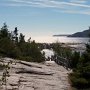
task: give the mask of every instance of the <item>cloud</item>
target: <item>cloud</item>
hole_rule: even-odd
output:
[[[70,0],[70,2],[74,3],[78,3],[83,4],[87,3],[87,0]]]
[[[87,14],[90,12],[90,11],[84,12],[86,11],[83,12],[82,9],[84,10],[85,9],[90,9],[90,5],[89,0],[67,0],[69,1],[63,0],[8,0],[9,2],[10,3],[4,5],[13,6],[18,6],[22,7],[20,6],[27,7],[33,7],[46,8],[50,8],[59,9],[64,12],[71,13],[79,13],[77,14],[81,13],[84,14],[84,13]]]
[[[59,8],[67,6],[74,6],[79,7],[90,8],[90,5],[84,4],[82,4],[86,2],[86,0],[71,0],[68,2],[67,2],[63,0],[64,1],[50,0],[8,0],[15,4],[17,4],[18,7],[18,3],[20,5],[21,3],[23,7],[23,4],[26,4],[27,6],[31,5],[29,6],[34,6],[47,7],[54,7]]]
[[[60,13],[64,13],[75,14],[79,14],[90,15],[90,9],[88,10],[53,10],[56,12]]]
[[[85,14],[90,15],[90,12],[82,11],[73,11],[67,10],[69,11],[62,11],[66,13],[78,14]]]
[[[32,6],[32,7],[44,7],[44,8],[51,7],[51,8],[66,8],[66,7],[69,7],[72,8],[72,7],[82,7],[82,8],[90,8],[90,5],[82,4],[81,3],[75,3],[71,1],[75,1],[75,0],[71,0],[70,2],[67,2],[63,0],[63,1],[57,1],[57,0],[7,0],[12,3],[8,3],[8,6]],[[77,0],[76,1],[77,1]],[[80,0],[79,0],[80,1]],[[5,5],[6,5],[6,4]]]

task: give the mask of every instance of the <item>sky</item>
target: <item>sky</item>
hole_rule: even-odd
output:
[[[57,34],[71,34],[73,33],[82,31],[88,29],[88,28],[90,25],[90,0],[0,0],[0,27],[2,27],[3,23],[6,22],[10,31],[14,30],[15,27],[18,27],[19,32],[23,32],[28,39],[31,35],[31,37],[40,36],[47,36]]]

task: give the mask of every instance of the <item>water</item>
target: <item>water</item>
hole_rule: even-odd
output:
[[[65,37],[60,37],[46,36],[39,36],[37,37],[36,37],[31,38],[37,42],[42,43],[54,43],[58,41],[58,42],[65,43],[84,43],[84,44],[88,43],[89,39],[90,38],[79,38]]]
[[[78,38],[64,37],[56,37],[48,36],[44,36],[42,37],[34,37],[34,39],[36,42],[43,43],[54,43],[58,41],[58,42],[65,43],[67,44],[68,42],[68,47],[69,45],[72,49],[73,50],[81,53],[85,51],[86,49],[85,43],[86,45],[89,41],[89,38]],[[52,51],[45,50],[46,58],[51,56],[52,54],[53,53],[49,53]]]

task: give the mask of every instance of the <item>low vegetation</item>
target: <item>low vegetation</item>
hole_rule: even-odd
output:
[[[25,37],[21,32],[19,35],[18,30],[16,26],[14,31],[9,31],[7,26],[5,22],[0,30],[0,56],[4,56],[13,58],[20,59],[28,61],[36,62],[40,62],[44,61],[44,57],[39,48],[38,44],[36,43],[34,42],[36,41],[31,41],[31,39],[30,37],[26,43],[25,38]]]
[[[69,47],[63,47],[59,44],[61,43],[55,43],[53,46],[54,51],[58,54],[56,55],[58,55],[62,57],[67,59],[68,61],[69,59],[70,68],[71,68],[73,72],[71,74],[70,72],[69,78],[71,82],[72,87],[76,88],[74,89],[77,90],[90,90],[90,46],[88,43],[86,46],[86,51],[80,55],[80,53],[75,51],[74,53]]]
[[[71,75],[69,76],[72,83],[72,87],[73,86],[77,88],[79,89],[77,90],[84,89],[82,90],[87,90],[89,88],[90,90],[90,46],[88,43],[86,46],[86,51],[80,56],[79,54],[74,56],[77,56],[73,59],[72,60],[72,64],[73,68],[72,66],[73,73],[69,74]]]

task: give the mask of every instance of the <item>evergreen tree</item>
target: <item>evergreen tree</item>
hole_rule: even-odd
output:
[[[19,43],[24,43],[25,41],[24,37],[25,37],[21,32],[19,38]]]
[[[76,68],[80,58],[80,53],[75,51],[75,52],[72,53],[71,59],[71,63],[70,64],[72,65],[70,65],[72,69]]]
[[[38,49],[38,44],[34,42],[36,41],[31,41],[30,42],[31,38],[29,38],[28,42],[25,42],[25,37],[21,32],[19,38],[18,36],[18,31],[16,26],[15,29],[13,32],[9,33],[9,31],[5,22],[4,24],[0,31],[0,55],[9,57],[14,58],[22,59],[28,61],[40,62],[44,61],[44,57],[41,52],[39,48]]]
[[[58,56],[68,59],[71,59],[72,52],[70,48],[68,47],[64,47],[59,43],[57,42],[53,44],[53,49],[56,53]]]
[[[4,23],[0,31],[0,40],[2,38],[6,38],[4,37],[9,38],[10,35],[9,34],[8,28],[6,24],[7,23]]]
[[[13,38],[15,39],[15,43],[18,43],[18,32],[17,27],[15,27],[14,34]]]
[[[90,44],[88,44],[86,45],[86,51],[81,56],[80,58],[77,58],[77,55],[75,55],[76,56],[73,60],[76,60],[76,61],[74,61],[75,66],[74,66],[73,73],[70,74],[70,79],[71,79],[72,83],[73,86],[77,87],[77,88],[80,88],[84,90],[83,88],[89,88],[90,89]],[[77,60],[78,59],[78,60]]]

